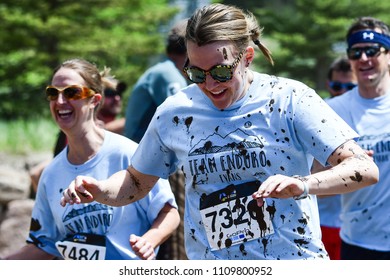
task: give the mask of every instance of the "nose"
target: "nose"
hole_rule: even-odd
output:
[[[362,51],[360,59],[363,60],[368,60],[368,57],[364,51]]]
[[[63,94],[64,93],[60,92],[56,101],[57,103],[62,104],[67,102],[67,100]]]
[[[211,90],[219,85],[220,82],[217,81],[208,73],[207,72],[204,83],[205,87],[209,90]]]

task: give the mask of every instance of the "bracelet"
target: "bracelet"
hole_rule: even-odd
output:
[[[307,183],[307,179],[303,177],[298,175],[294,175],[293,178],[295,178],[299,180],[303,183],[303,189],[304,189],[302,194],[298,196],[293,196],[294,200],[299,200],[307,198],[309,193],[309,188]]]

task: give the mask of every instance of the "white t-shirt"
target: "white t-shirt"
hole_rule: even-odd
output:
[[[33,243],[43,250],[60,258],[65,257],[77,259],[95,259],[98,253],[104,259],[139,259],[132,250],[129,243],[129,238],[132,233],[141,236],[148,230],[162,208],[167,202],[177,207],[168,181],[160,180],[146,197],[134,203],[121,207],[113,207],[94,202],[89,204],[69,205],[62,207],[59,202],[61,198],[63,190],[79,175],[91,176],[99,180],[105,179],[118,171],[125,169],[129,166],[137,144],[124,136],[105,131],[104,143],[97,154],[82,165],[72,165],[67,158],[68,147],[55,157],[51,163],[45,169],[40,179],[35,203],[32,214],[30,232],[27,242]],[[55,243],[66,239],[69,236],[73,243],[66,242],[60,244],[58,250]],[[105,253],[98,252],[96,248],[105,248]],[[60,254],[59,250],[65,254]]]
[[[310,174],[310,167],[314,156],[320,163],[325,164],[330,154],[343,143],[358,135],[346,125],[312,89],[297,81],[255,73],[253,82],[244,97],[229,108],[222,110],[217,109],[197,85],[191,85],[166,100],[158,109],[133,158],[133,166],[141,172],[167,178],[177,167],[184,171],[185,177],[185,242],[188,259],[295,259],[328,258],[322,243],[316,197],[312,195],[305,199],[297,201],[293,199],[266,199],[266,205],[261,209],[255,205],[250,195],[271,175],[282,174],[289,176]]]
[[[360,136],[358,143],[364,150],[374,150],[374,160],[378,167],[380,176],[378,183],[351,193],[342,195],[342,212],[341,214],[342,224],[340,233],[342,240],[350,244],[373,250],[386,251],[390,251],[390,191],[389,187],[390,181],[390,94],[371,99],[362,98],[359,94],[357,86],[354,89],[330,100],[329,104]]]

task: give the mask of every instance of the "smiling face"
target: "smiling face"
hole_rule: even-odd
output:
[[[94,115],[94,107],[97,105],[96,102],[100,101],[101,95],[97,94],[89,98],[76,100],[67,100],[61,92],[56,100],[50,102],[50,108],[52,116],[60,128],[65,132],[74,129],[80,128],[85,123],[89,121],[93,121]],[[73,69],[61,67],[54,75],[52,79],[51,85],[60,88],[72,85],[77,85],[86,86],[86,84],[82,77]]]
[[[245,65],[250,63],[253,59],[253,54],[254,52],[252,47],[248,47],[244,53],[242,58],[238,64],[234,67],[232,79],[225,82],[221,82],[214,80],[208,73],[204,82],[197,84],[206,96],[211,100],[215,107],[221,110],[225,109],[229,107],[244,96],[249,86],[249,78],[247,72],[247,68]],[[231,65],[239,55],[239,50],[237,50],[233,44],[226,41],[219,41],[209,44],[203,46],[199,46],[195,43],[191,41],[187,43],[187,49],[189,62],[189,66],[195,66],[206,71],[217,65]]]
[[[374,87],[378,85],[382,81],[384,76],[389,76],[389,70],[390,56],[389,51],[383,51],[384,49],[376,55],[372,57],[368,57],[363,51],[359,59],[350,59],[351,67],[356,75],[359,85],[363,87]],[[352,48],[364,48],[374,46],[378,46],[378,44],[368,43],[357,43],[352,46]],[[381,29],[377,29],[374,31],[381,33]]]

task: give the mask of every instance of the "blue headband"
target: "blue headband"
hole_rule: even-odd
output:
[[[347,40],[348,44],[348,48],[351,48],[354,44],[361,43],[377,43],[381,45],[386,49],[390,49],[390,36],[370,30],[362,30],[364,31],[359,31],[350,35]]]

